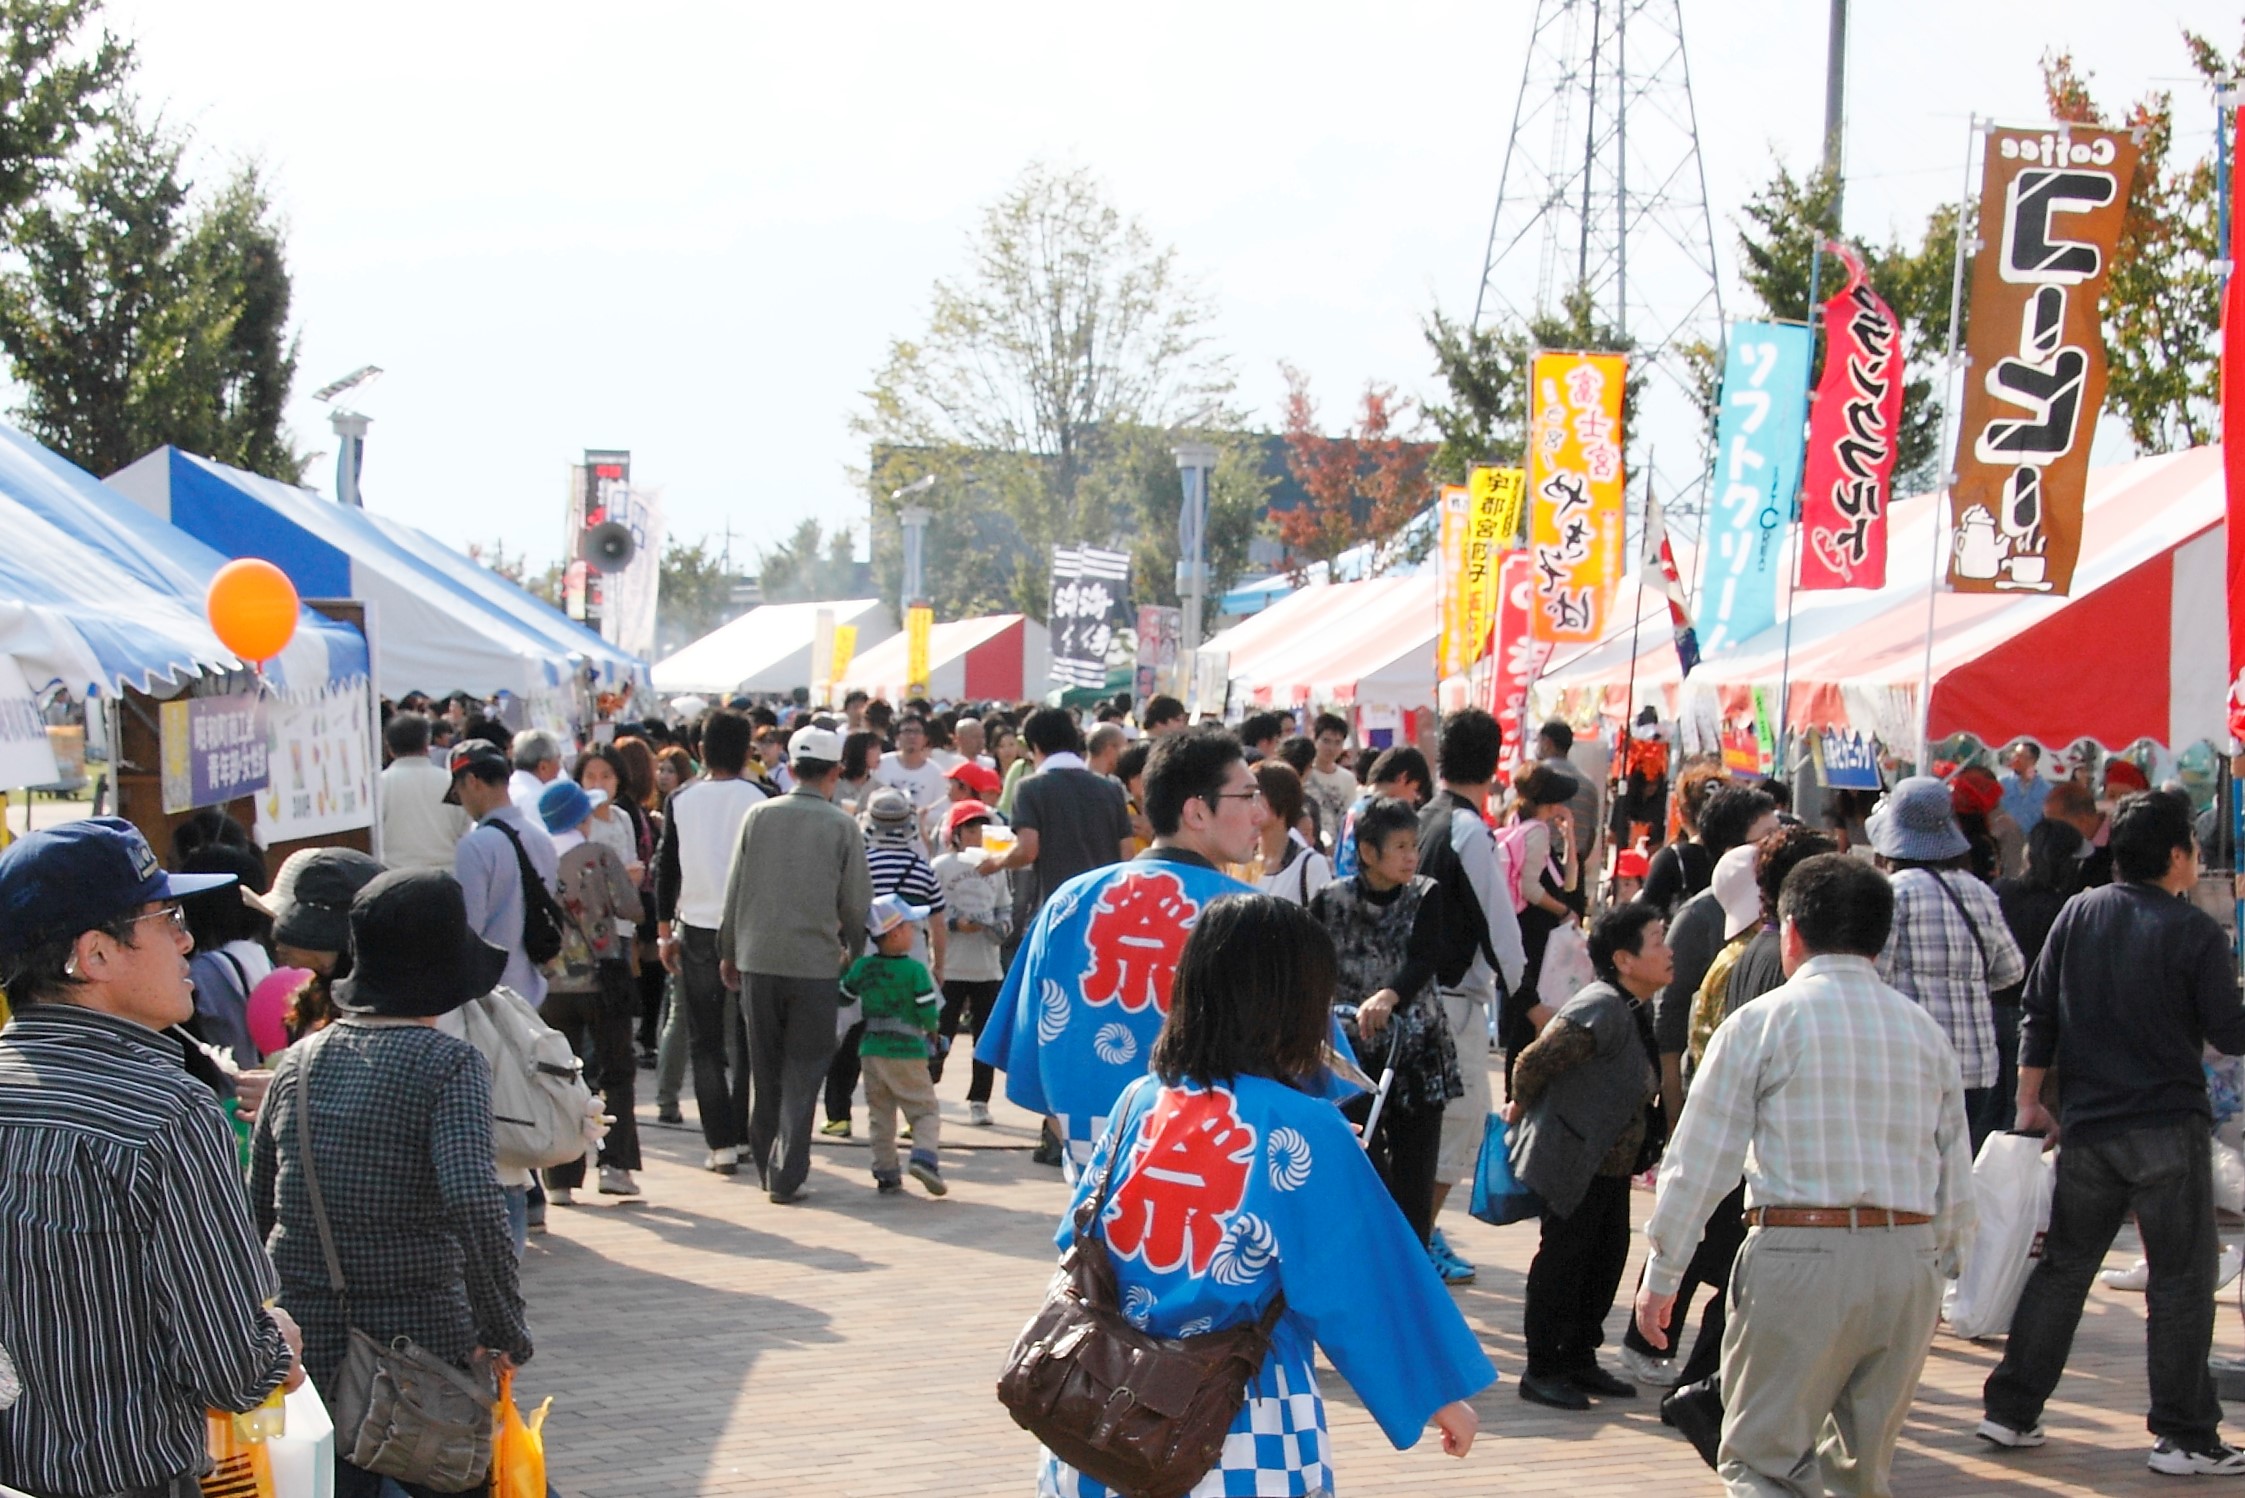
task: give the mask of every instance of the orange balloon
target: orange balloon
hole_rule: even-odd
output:
[[[263,559],[247,558],[226,563],[214,576],[206,596],[206,610],[210,624],[221,642],[245,662],[263,662],[277,657],[294,636],[298,625],[299,599],[295,587],[282,569]]]

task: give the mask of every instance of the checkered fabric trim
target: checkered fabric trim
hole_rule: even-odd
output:
[[[1289,1368],[1272,1362],[1258,1374],[1247,1401],[1226,1439],[1217,1465],[1190,1492],[1187,1498],[1331,1498],[1334,1481],[1325,1412],[1312,1370],[1306,1367]],[[1060,1462],[1048,1452],[1041,1459],[1037,1491],[1040,1498],[1111,1498],[1111,1490]]]

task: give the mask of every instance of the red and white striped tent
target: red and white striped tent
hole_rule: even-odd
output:
[[[1438,579],[1431,573],[1305,587],[1206,644],[1202,653],[1228,655],[1226,671],[1232,705],[1253,707],[1310,705],[1424,707],[1435,703],[1434,655],[1439,624]]]
[[[960,702],[1041,700],[1050,685],[1048,629],[1020,614],[1003,614],[932,625],[929,632],[927,689],[931,699]],[[857,688],[892,702],[901,701],[908,688],[908,632],[891,635],[856,654],[836,682],[836,695]]]
[[[2225,504],[2220,447],[2203,447],[2091,471],[2080,556],[2071,596],[1937,594],[1934,604],[1930,737],[1969,733],[1990,744],[2025,738],[2056,747],[2088,738],[2113,751],[2147,738],[2173,749],[2223,737],[2225,691]],[[1627,585],[1615,614],[1626,621],[1633,601],[1642,611],[1632,700],[1630,638],[1626,628],[1576,657],[1554,659],[1535,688],[1536,710],[1586,722],[1594,713],[1616,722],[1644,703],[1686,720],[1705,743],[1720,722],[1748,720],[1756,688],[1773,698],[1785,679],[1785,721],[1796,730],[1834,727],[1872,733],[1891,747],[1910,747],[1917,738],[1939,496],[1925,495],[1897,502],[1890,511],[1889,584],[1882,591],[1802,593],[1794,614],[1789,661],[1782,622],[1680,679],[1663,600]]]

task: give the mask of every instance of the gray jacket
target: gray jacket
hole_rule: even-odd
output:
[[[1570,1215],[1579,1205],[1599,1167],[1632,1124],[1640,1119],[1656,1078],[1642,1041],[1629,996],[1603,981],[1580,990],[1556,1016],[1590,1033],[1596,1044],[1592,1058],[1557,1075],[1524,1114],[1510,1143],[1515,1176],[1531,1188],[1561,1217]]]
[[[838,980],[845,965],[864,948],[866,923],[873,894],[863,835],[854,819],[819,793],[800,787],[752,807],[744,818],[730,867],[718,945],[741,972],[784,977]]]

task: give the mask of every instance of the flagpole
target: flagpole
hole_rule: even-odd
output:
[[[1640,534],[1640,564],[1635,576],[1638,593],[1633,606],[1629,672],[1624,705],[1622,748],[1626,755],[1631,728],[1636,716],[1634,689],[1637,674],[1644,588],[1644,570],[1649,562],[1657,566],[1657,557],[1648,556],[1652,507],[1652,449],[1648,448],[1648,458],[1644,473],[1645,511]]]
[[[1977,248],[1977,237],[1966,234],[1966,216],[1970,211],[1970,191],[1973,150],[1984,122],[1975,114],[1969,121],[1957,226],[1943,391],[1944,405],[1939,456],[1944,462],[1952,459],[1953,431],[1960,418],[1961,390],[1952,399],[1949,384],[1957,367],[1965,254],[1969,238]],[[1953,467],[1946,469],[1940,491],[1935,496],[1930,528],[1929,586],[1919,700],[1919,729],[1915,770],[1922,775],[1930,772],[1930,704],[1936,608],[1941,589],[1941,550],[1945,512],[1957,474]]]
[[[1783,545],[1788,553],[1788,564],[1780,569],[1787,585],[1783,643],[1777,710],[1778,743],[1773,747],[1779,773],[1783,774],[1788,763],[1784,745],[1790,730],[1789,689],[1789,665],[1798,588],[1799,545],[1798,532],[1803,513],[1800,495],[1797,487],[1790,506]],[[1807,315],[1810,340],[1808,375],[1813,383],[1815,377],[1821,264],[1825,240],[1818,234],[1812,256]],[[1800,475],[1805,481],[1806,465],[1804,461]],[[1837,235],[1840,227],[1835,220],[1833,233]]]

